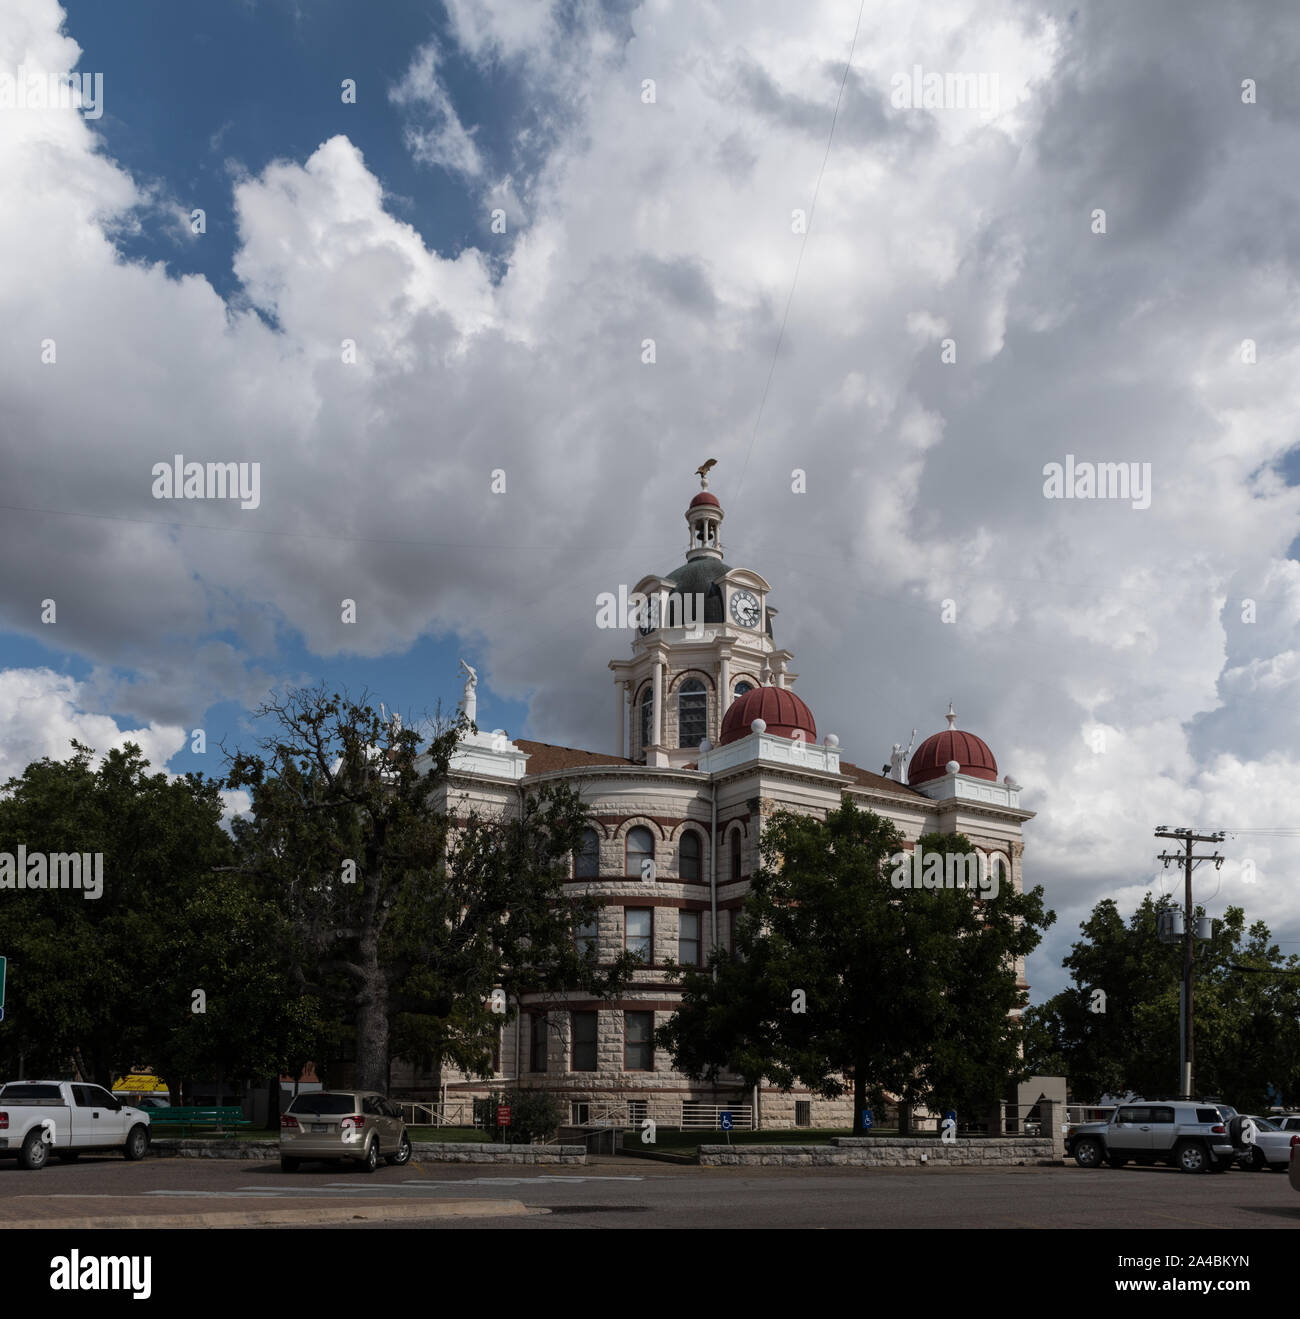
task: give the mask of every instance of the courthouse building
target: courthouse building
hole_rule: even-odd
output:
[[[844,760],[834,729],[820,729],[812,708],[797,694],[792,652],[781,647],[770,585],[759,573],[724,561],[720,500],[703,487],[686,508],[685,562],[668,572],[645,577],[634,588],[657,603],[631,632],[630,653],[610,659],[616,707],[608,752],[577,749],[481,732],[463,739],[453,761],[443,804],[450,814],[517,812],[522,793],[559,782],[580,792],[592,824],[574,861],[570,889],[596,898],[600,916],[577,937],[594,942],[600,956],[633,949],[646,960],[630,985],[611,1002],[574,994],[521,1003],[519,1020],[504,1027],[493,1079],[443,1075],[447,1101],[513,1085],[549,1090],[567,1103],[570,1121],[578,1125],[610,1114],[632,1123],[648,1116],[669,1127],[725,1105],[747,1126],[756,1106],[764,1127],[845,1125],[851,1121],[851,1099],[825,1100],[798,1089],[743,1091],[738,1083],[705,1086],[673,1070],[668,1054],[653,1044],[653,1032],[673,1014],[680,993],[662,970],[666,959],[703,966],[713,947],[732,948],[736,921],[758,861],[763,820],[782,808],[823,817],[846,798],[891,820],[909,843],[928,832],[963,833],[983,852],[1008,858],[1011,872],[1000,879],[1022,889],[1022,824],[1033,815],[1019,807],[1020,786],[999,773],[993,752],[982,739],[957,727],[950,705],[946,727],[926,738],[912,755],[859,751],[869,764],[892,760],[881,774]],[[430,1081],[395,1061],[392,1094],[433,1098]],[[703,617],[679,617],[675,604],[680,597],[702,598]],[[608,632],[625,645],[628,630]]]

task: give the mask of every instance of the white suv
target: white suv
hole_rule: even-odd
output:
[[[1207,1102],[1173,1101],[1142,1101],[1118,1106],[1107,1122],[1073,1126],[1067,1131],[1066,1150],[1081,1167],[1094,1168],[1105,1162],[1116,1169],[1131,1161],[1148,1165],[1164,1161],[1186,1172],[1226,1172],[1237,1157],[1220,1106]]]

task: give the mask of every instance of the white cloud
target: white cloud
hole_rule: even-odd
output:
[[[851,32],[843,5],[646,3],[626,13],[626,34],[592,8],[452,0],[453,49],[417,51],[396,96],[425,137],[411,144],[510,210],[511,226],[448,260],[385,208],[385,184],[341,136],[235,183],[240,294],[276,324],[226,305],[205,282],[121,263],[104,229],[150,199],[78,115],[0,116],[0,394],[6,401],[5,482],[26,504],[226,527],[214,532],[10,512],[0,526],[10,626],[37,636],[33,599],[58,598],[60,644],[135,680],[132,710],[178,728],[201,702],[246,698],[261,677],[244,653],[194,648],[221,627],[264,657],[266,633],[296,628],[317,653],[390,654],[437,627],[478,640],[499,693],[530,699],[534,735],[607,748],[611,637],[592,628],[595,593],[679,563],[693,468],[714,455],[728,557],[774,582],[779,641],[796,652],[800,692],[858,763],[877,766],[901,731],[939,728],[948,697],[1027,788],[1027,868],[1065,917],[1030,973],[1041,987],[1093,901],[1147,882],[1153,822],[1275,825],[1294,775],[1300,565],[1286,561],[1300,500],[1271,470],[1292,442],[1300,394],[1293,288],[1300,252],[1276,216],[1296,211],[1294,104],[1244,109],[1232,95],[1243,66],[1286,86],[1285,51],[1263,16],[1206,26],[1167,2],[1041,21],[1008,0],[869,6],[805,245],[790,214],[811,207]],[[495,161],[450,104],[444,67],[452,58],[524,86],[542,109],[524,163]],[[175,453],[263,464],[259,512],[159,508],[148,495],[151,465]],[[912,67],[997,71],[1008,108],[996,117],[890,108],[889,77]],[[1043,498],[1041,468],[1070,452],[1081,460],[1151,462],[1156,489],[1150,509]],[[76,62],[50,0],[13,0],[0,58]],[[761,420],[757,416],[802,247],[799,278]],[[1300,862],[1293,841],[1273,840],[1271,870]],[[1094,723],[1111,731],[1104,757],[1083,742]],[[1262,346],[1253,367],[1232,351],[1248,334]],[[1261,886],[1256,905],[1300,932]],[[957,363],[939,362],[940,331],[957,339]],[[341,598],[358,600],[358,625],[339,624]],[[58,339],[58,366],[39,364],[45,336]],[[809,494],[790,494],[791,468],[808,471]],[[507,470],[509,495],[489,492],[496,467]],[[1243,598],[1260,602],[1256,623],[1240,621]],[[656,339],[657,364],[640,364],[644,338]]]

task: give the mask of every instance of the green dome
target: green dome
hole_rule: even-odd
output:
[[[703,623],[720,623],[725,622],[723,593],[715,581],[732,570],[725,562],[711,556],[706,555],[690,561],[664,575],[673,582],[680,595],[702,594],[705,601]]]

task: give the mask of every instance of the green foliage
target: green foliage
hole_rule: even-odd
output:
[[[70,1060],[102,1085],[166,1050],[169,1010],[188,1006],[196,969],[187,952],[191,934],[186,912],[212,881],[214,868],[229,860],[231,843],[221,828],[220,783],[195,774],[172,780],[164,773],[151,774],[138,746],[111,750],[96,769],[91,768],[92,749],[73,742],[74,755],[62,763],[44,758],[7,783],[0,801],[0,850],[6,851],[103,853],[103,896],[89,901],[77,890],[0,890],[0,946],[11,958],[5,1022],[0,1027],[5,1069],[11,1076],[21,1052],[27,1073],[66,1074]]]
[[[781,1088],[801,1084],[828,1098],[845,1092],[844,1076],[854,1084],[854,1129],[859,1129],[863,1107],[882,1107],[887,1091],[908,1103],[981,1109],[1021,1073],[1017,1027],[1007,1013],[1024,1003],[1014,964],[1033,950],[1055,915],[1042,907],[1041,888],[1021,896],[1005,883],[995,900],[979,901],[970,889],[894,889],[889,858],[904,849],[892,823],[847,801],[823,821],[784,811],[771,817],[763,833],[763,864],[753,882],[738,930],[739,957],[714,953],[707,971],[682,970],[683,1005],[657,1036],[680,1070],[712,1082],[725,1070],[739,1074],[747,1087],[765,1079]],[[962,836],[929,835],[920,841],[928,852],[969,852],[974,846]],[[807,1010],[794,1011],[794,991],[803,991]]]
[[[285,913],[295,954],[295,976],[302,986],[321,996],[338,1021],[354,1028],[357,1085],[386,1091],[389,1060],[395,1053],[435,1071],[447,1062],[481,1075],[489,1073],[500,1026],[516,1014],[516,995],[578,988],[603,997],[618,990],[630,961],[599,968],[573,949],[573,927],[596,912],[595,903],[568,898],[562,889],[588,817],[576,792],[552,787],[526,796],[520,820],[447,817],[447,765],[464,724],[440,730],[422,752],[415,728],[394,732],[369,705],[316,688],[271,701],[260,712],[273,726],[260,751],[233,756],[229,782],[253,792],[253,819],[236,827],[240,869]],[[492,1010],[492,991],[505,993],[505,1013]]]
[[[493,1140],[530,1144],[533,1140],[545,1141],[554,1138],[565,1118],[564,1104],[557,1096],[546,1091],[531,1089],[516,1089],[503,1092],[494,1092],[484,1107],[488,1117],[483,1130],[490,1132]],[[498,1124],[498,1109],[504,1105],[511,1109],[511,1121],[509,1127]]]
[[[1064,961],[1075,984],[1026,1013],[1026,1059],[1036,1072],[1068,1075],[1074,1096],[1091,1102],[1106,1094],[1178,1092],[1179,996],[1183,964],[1183,944],[1162,944],[1157,935],[1158,912],[1176,905],[1169,897],[1156,900],[1148,892],[1126,925],[1113,899],[1102,900],[1080,928],[1084,935]],[[1255,922],[1246,932],[1244,910],[1229,906],[1224,917],[1213,920],[1211,941],[1195,944],[1194,1016],[1196,1092],[1219,1094],[1245,1112],[1266,1107],[1268,1087],[1278,1087],[1292,1103],[1300,1092],[1300,975],[1270,973],[1300,970],[1300,956],[1283,959],[1264,922]],[[1094,989],[1105,991],[1105,1013],[1090,1011]],[[1258,968],[1253,971],[1234,970],[1234,965]]]

